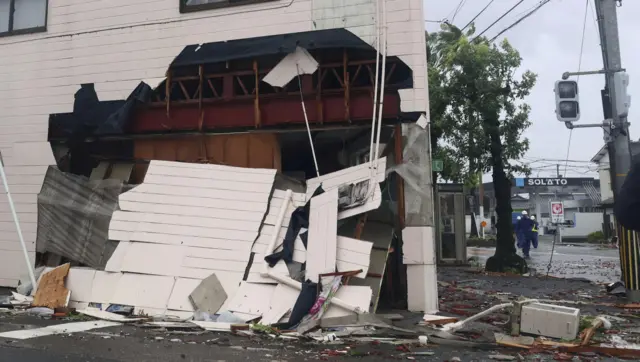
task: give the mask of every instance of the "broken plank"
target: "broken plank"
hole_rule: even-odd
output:
[[[317,283],[319,280],[319,274],[334,272],[336,267],[337,247],[337,221],[338,199],[338,189],[336,188],[311,199],[309,222],[309,236],[307,248],[307,271],[306,278]]]

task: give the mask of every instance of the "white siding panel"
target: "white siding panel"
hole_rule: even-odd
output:
[[[309,221],[309,231],[308,248],[306,268],[306,278],[317,283],[319,280],[319,275],[325,273],[334,273],[336,268],[337,244],[337,225],[338,203],[338,188],[326,192],[311,199],[311,203]]]

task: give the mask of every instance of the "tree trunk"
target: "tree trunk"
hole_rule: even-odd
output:
[[[495,255],[487,260],[486,266],[486,270],[492,272],[499,272],[510,271],[525,274],[528,270],[527,264],[524,259],[516,254],[515,241],[513,235],[512,217],[511,196],[511,183],[504,170],[502,152],[503,154],[503,148],[500,136],[499,121],[497,118],[494,120],[486,120],[485,131],[490,141],[490,151],[492,160],[494,189],[496,201],[497,226],[496,247]]]

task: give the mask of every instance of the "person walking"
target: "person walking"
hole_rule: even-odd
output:
[[[531,218],[532,222],[533,220],[532,237],[532,245],[536,250],[538,247],[538,238],[539,234],[538,231],[539,225],[534,215],[532,215]]]
[[[522,248],[522,233],[520,229],[519,228],[519,221],[521,220],[521,216],[517,216],[516,221],[514,225],[514,228],[516,240],[516,244],[517,248]]]
[[[521,219],[518,222],[518,229],[521,231],[523,239],[522,242],[522,246],[523,254],[525,259],[530,259],[530,249],[533,239],[533,233],[534,223],[528,216],[528,212],[525,210],[523,210]]]

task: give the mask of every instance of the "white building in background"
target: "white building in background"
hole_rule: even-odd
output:
[[[346,28],[370,44],[375,45],[375,12],[377,0],[103,0],[0,0],[0,135],[0,149],[23,232],[33,263],[37,228],[37,198],[47,167],[57,163],[47,140],[49,115],[73,111],[74,94],[82,83],[94,83],[100,101],[125,99],[141,80],[151,84],[163,78],[169,64],[184,47],[192,44],[334,28]],[[386,0],[388,47],[388,56],[397,56],[412,69],[414,88],[400,91],[402,112],[428,112],[427,73],[423,0]],[[427,226],[422,232],[413,232],[405,238],[405,243],[421,243],[419,249],[427,250],[417,264],[409,266],[409,309],[430,311],[437,309],[437,291],[435,280],[432,228]],[[25,274],[24,262],[6,196],[0,196],[0,286],[16,286],[19,277]]]

